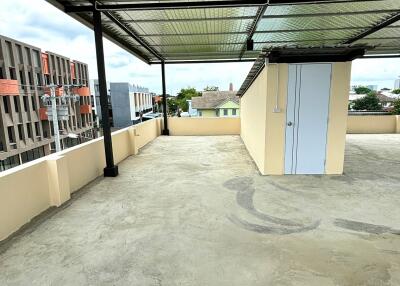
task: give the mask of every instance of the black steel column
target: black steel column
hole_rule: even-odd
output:
[[[162,78],[162,83],[163,101],[163,106],[164,124],[164,128],[162,132],[162,135],[169,135],[168,125],[167,110],[167,97],[166,92],[165,73],[165,62],[163,61],[161,62]]]
[[[104,169],[104,177],[116,177],[118,174],[118,166],[114,165],[112,142],[108,107],[108,101],[106,80],[105,69],[104,56],[102,34],[101,12],[94,9],[93,14],[94,28],[95,42],[97,63],[100,100],[104,141],[104,145],[106,161],[106,166]]]

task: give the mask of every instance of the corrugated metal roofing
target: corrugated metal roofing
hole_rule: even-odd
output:
[[[273,49],[279,47],[320,47],[366,45],[371,48],[366,53],[375,54],[389,54],[400,53],[400,19],[385,27],[360,39],[353,40],[359,35],[394,17],[400,17],[400,0],[348,0],[308,1],[314,3],[300,3],[305,1],[276,0],[264,1],[230,1],[226,0],[212,1],[189,1],[169,0],[153,1],[139,0],[135,1],[121,0],[119,1],[97,1],[97,8],[103,11],[103,23],[105,36],[127,50],[149,63],[159,62],[161,57],[166,62],[175,61],[242,59],[255,59],[263,49]],[[91,27],[93,22],[91,10],[93,1],[85,0],[46,0],[62,10],[69,9],[72,17]],[[246,42],[249,38],[254,40],[254,50],[246,51]],[[132,37],[132,33],[139,37],[140,43]],[[161,4],[167,6],[161,9],[155,8]],[[183,3],[188,6],[172,7]],[[146,44],[153,52],[149,51],[142,43]]]

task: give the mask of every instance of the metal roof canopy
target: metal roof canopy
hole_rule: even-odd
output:
[[[149,64],[156,63],[181,63],[254,61],[262,50],[270,51],[279,48],[349,48],[357,46],[367,47],[367,55],[374,56],[378,54],[400,54],[400,7],[399,0],[275,0],[264,1],[256,0],[249,1],[237,0],[197,1],[165,0],[155,1],[137,0],[101,1],[79,0],[46,0],[86,25],[93,29],[93,10],[102,11],[102,23],[104,36]],[[247,50],[249,40],[254,45],[254,50]]]

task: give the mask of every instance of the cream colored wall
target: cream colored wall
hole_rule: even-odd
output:
[[[51,155],[47,156],[0,173],[0,241],[3,240],[33,218],[52,206],[59,206],[70,198],[71,193],[78,190],[102,174],[105,162],[103,137],[93,140]],[[139,148],[143,147],[161,134],[161,128],[162,118],[150,120],[112,133],[114,157],[115,163],[119,163],[129,156],[137,153]]]
[[[347,133],[352,134],[372,134],[395,133],[399,133],[400,129],[399,115],[381,115],[383,116],[375,115],[367,115],[359,116],[361,115],[353,116],[349,115],[347,121]]]
[[[286,109],[288,74],[288,64],[268,64],[243,96],[241,100],[241,136],[246,147],[261,173],[265,175],[284,175],[285,134],[286,124]],[[344,148],[346,127],[348,92],[350,81],[351,63],[333,63],[331,84],[332,88],[332,94],[330,100],[329,118],[327,140],[327,153],[326,174],[337,174],[342,173],[344,153]],[[277,90],[278,92],[278,102],[279,112],[274,112]]]
[[[325,172],[327,174],[342,174],[343,172],[344,157],[345,143],[347,120],[349,91],[351,75],[351,62],[340,62],[332,64],[331,91],[329,106],[329,115],[327,139]]]
[[[266,140],[265,167],[264,174],[275,175],[284,174],[284,164],[285,142],[286,114],[287,89],[288,75],[288,64],[270,64],[268,67],[267,90],[266,128]],[[281,112],[273,112],[276,104],[276,95],[278,91],[278,106]],[[279,78],[279,86],[278,83],[278,76]]]
[[[241,98],[240,103],[240,135],[250,155],[253,159],[258,168],[262,174],[265,174],[265,166],[266,124],[267,92],[267,69],[264,69],[258,76],[246,92]]]
[[[274,175],[283,174],[284,170],[285,135],[286,107],[287,88],[288,64],[271,64],[266,66],[241,99],[241,136],[246,147],[256,164],[262,175]],[[277,91],[278,93],[278,106],[281,112],[274,112],[276,101]]]
[[[186,117],[169,117],[168,120],[168,126],[170,133],[170,135],[174,136],[191,135],[195,136],[206,135],[240,135],[240,118],[234,117],[227,117],[223,118],[217,117],[210,118],[194,117],[190,118]]]
[[[48,170],[46,160],[42,158],[0,173],[0,241],[6,238],[35,216],[36,216],[50,207],[50,200],[48,174]]]

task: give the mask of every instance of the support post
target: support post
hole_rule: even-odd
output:
[[[102,33],[101,12],[97,10],[93,11],[94,30],[95,40],[96,54],[98,74],[98,78],[100,99],[100,103],[102,116],[102,120],[104,141],[104,145],[106,162],[106,166],[104,169],[104,177],[116,177],[118,174],[118,166],[114,165],[113,151],[112,144],[111,132],[110,123],[108,115],[108,107],[107,88],[106,81],[105,68]]]
[[[162,61],[161,63],[162,77],[162,83],[163,101],[163,106],[164,124],[164,128],[162,132],[162,135],[169,135],[168,125],[167,110],[167,97],[166,92],[165,73],[165,61]]]

